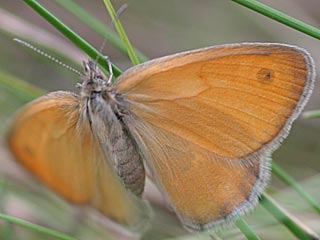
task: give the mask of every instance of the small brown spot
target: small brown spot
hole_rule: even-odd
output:
[[[24,148],[26,154],[30,156],[28,157],[33,157],[34,155],[33,151],[31,149],[27,144]]]
[[[273,80],[275,76],[273,75],[275,75],[273,70],[265,68],[263,68],[259,70],[257,74],[257,79],[263,83],[271,83]]]

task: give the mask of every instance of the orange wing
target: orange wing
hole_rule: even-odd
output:
[[[23,165],[48,186],[61,196],[73,203],[78,204],[92,205],[106,216],[111,219],[121,224],[134,228],[141,227],[147,215],[144,203],[128,191],[124,187],[103,155],[98,144],[92,135],[89,124],[79,121],[80,113],[78,96],[67,92],[55,92],[49,94],[34,101],[25,107],[23,111],[19,113],[8,136],[9,146],[19,163]]]
[[[186,227],[196,230],[205,229],[222,223],[252,208],[258,202],[258,196],[264,189],[269,178],[269,156],[279,146],[282,139],[286,137],[292,123],[298,116],[310,96],[315,76],[312,59],[306,51],[292,46],[277,44],[262,44],[238,44],[202,49],[161,58],[133,68],[123,74],[118,81],[118,89],[129,103],[136,119],[127,120],[130,129],[138,141],[151,169],[164,193]]]

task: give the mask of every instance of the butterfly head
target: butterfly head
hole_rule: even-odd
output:
[[[93,60],[89,60],[87,61],[83,61],[84,71],[83,75],[82,76],[82,83],[78,86],[81,86],[81,96],[85,97],[89,97],[97,93],[102,93],[111,89],[111,83],[108,82],[107,79],[100,69],[96,62],[92,61]]]

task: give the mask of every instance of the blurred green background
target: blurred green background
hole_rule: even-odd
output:
[[[317,70],[320,62],[320,42],[310,37],[264,17],[230,1],[218,0],[165,0],[157,1],[137,0],[119,1],[113,0],[116,10],[124,4],[129,6],[120,18],[133,45],[152,59],[174,53],[219,44],[241,42],[275,42],[293,44],[307,49],[314,58]],[[28,82],[45,91],[64,90],[76,91],[75,86],[78,76],[45,58],[13,41],[14,37],[28,39],[32,42],[38,42],[38,48],[43,49],[81,71],[81,62],[87,57],[29,7],[19,0],[0,0],[0,77],[10,82],[9,76]],[[272,158],[303,186],[319,203],[320,197],[320,138],[320,120],[306,120],[301,118],[293,126],[291,133],[280,149],[275,152]],[[320,218],[292,189],[273,177],[271,187],[267,190],[283,206],[319,234]],[[62,231],[74,233],[81,239],[108,239],[101,229],[89,236],[77,227],[78,223],[71,226],[59,223],[60,214],[55,219],[51,212],[52,219],[48,220],[44,217],[29,218],[30,211],[24,212],[30,206],[18,198],[6,198],[5,192],[0,197],[2,209],[7,213],[28,218]],[[316,27],[320,28],[320,0],[303,1],[299,0],[263,0],[262,2]],[[258,206],[257,211],[245,218],[263,239],[295,239],[288,231],[265,212],[262,208]],[[50,11],[96,48],[100,48],[104,39],[53,1],[39,1]],[[152,229],[143,237],[147,239],[162,239],[186,235],[174,217],[160,209],[156,214],[155,222]],[[12,89],[0,84],[0,105],[1,137],[7,131],[10,118],[24,102],[12,93]],[[101,0],[76,0],[77,3],[108,26],[113,26]],[[107,42],[102,52],[110,57],[111,61],[124,70],[131,66],[129,58]],[[5,189],[18,193],[13,196],[19,196],[19,192],[24,192],[23,197],[33,199],[32,190],[24,190],[29,187],[13,184],[4,177]],[[16,239],[20,231],[33,237],[29,230],[25,230],[0,222],[2,233]],[[320,109],[319,86],[318,81],[306,110]],[[221,232],[222,239],[240,239],[244,238],[235,227]],[[10,175],[6,163],[0,162],[2,175]],[[0,159],[5,162],[8,158],[2,149]],[[59,202],[64,208],[68,208],[64,203]],[[195,239],[210,239],[203,236]],[[21,205],[22,211],[16,211]]]

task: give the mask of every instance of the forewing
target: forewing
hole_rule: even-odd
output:
[[[90,205],[97,209],[107,217],[121,224],[133,227],[140,225],[141,216],[147,215],[144,211],[144,204],[126,190],[103,155],[99,146],[93,136],[87,119],[80,121],[80,105],[78,96],[67,92],[55,92],[49,94],[34,101],[25,107],[17,116],[8,137],[9,147],[19,163],[23,165],[45,184],[62,197],[76,204]]]
[[[269,173],[267,157],[278,147],[282,139],[286,137],[291,126],[310,96],[315,76],[312,59],[306,51],[292,46],[277,44],[234,44],[188,52],[158,59],[136,67],[123,74],[118,83],[118,89],[125,97],[135,118],[130,121],[131,130],[139,141],[147,160],[161,187],[184,223],[193,229],[198,229],[210,227],[249,209],[257,202],[258,195],[266,185]]]

